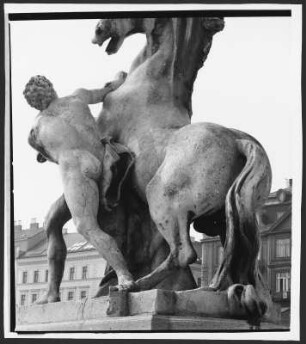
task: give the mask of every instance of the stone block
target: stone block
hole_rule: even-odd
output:
[[[57,331],[64,330],[78,330],[125,331],[152,330],[156,329],[165,330],[195,329],[200,330],[214,329],[221,325],[220,329],[232,328],[241,329],[243,324],[248,328],[246,320],[240,322],[232,318],[226,292],[216,292],[199,289],[184,291],[151,290],[134,293],[111,291],[109,296],[92,299],[86,299],[79,301],[70,301],[24,307],[18,307],[17,312],[17,330],[21,331],[48,330]],[[276,308],[271,309],[269,315],[264,320],[274,321],[278,313]],[[271,313],[271,310],[276,314]]]
[[[129,293],[129,315],[150,314],[165,314],[169,315],[174,314],[175,310],[174,308],[175,304],[175,292],[173,291],[164,290],[156,289],[135,293]]]
[[[121,316],[125,316],[129,315],[128,293],[128,292],[124,290],[118,291],[111,288],[109,290],[108,304],[109,302],[108,308],[106,314],[109,316],[117,316],[117,317]]]
[[[184,291],[179,291],[175,292],[176,299],[175,306],[175,314],[182,315],[189,314],[201,316],[201,315],[205,316],[224,317],[230,317],[229,307],[226,292],[217,292],[204,290],[200,288],[199,289]]]
[[[173,331],[177,332],[204,331],[216,332],[225,331],[243,331],[247,332],[251,329],[245,320],[206,317],[188,316],[164,315],[158,315],[147,314],[121,317],[107,317],[96,319],[48,323],[32,324],[18,324],[15,331],[30,332],[31,331],[40,332],[61,331],[60,332],[69,331],[82,332],[80,331],[97,332],[149,332],[147,331],[158,332]],[[263,322],[261,325],[261,330],[266,331],[282,331],[289,329],[284,326]]]

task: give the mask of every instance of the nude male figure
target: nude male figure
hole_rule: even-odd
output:
[[[107,94],[120,86],[125,81],[126,73],[121,73],[118,79],[105,85],[103,89],[91,90],[79,89],[70,96],[59,98],[49,80],[42,76],[32,77],[25,88],[24,95],[30,106],[40,110],[29,136],[29,144],[38,151],[37,160],[41,162],[48,160],[59,165],[65,199],[71,214],[76,229],[89,242],[95,247],[101,256],[105,258],[117,273],[119,289],[130,289],[134,284],[133,278],[127,268],[126,263],[113,237],[104,232],[99,226],[97,220],[99,201],[99,181],[102,175],[102,161],[104,154],[104,150],[95,121],[87,104],[102,102]],[[59,301],[59,286],[54,285],[50,287],[47,293],[39,302],[42,303]]]

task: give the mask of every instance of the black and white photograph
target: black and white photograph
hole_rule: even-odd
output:
[[[6,55],[5,158],[6,176],[4,250],[5,334],[7,338],[101,338],[213,339],[300,340],[300,270],[302,171],[302,120],[301,87],[302,6],[290,4],[208,5],[16,4],[5,4],[5,51]]]

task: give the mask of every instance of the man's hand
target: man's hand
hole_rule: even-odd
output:
[[[103,102],[107,94],[119,88],[124,82],[127,76],[127,73],[122,71],[117,74],[115,80],[107,83],[105,85],[102,89],[89,90],[80,88],[76,90],[73,94],[73,96],[77,96],[80,99],[87,104],[95,104],[101,102]]]
[[[112,82],[107,82],[104,87],[111,90],[110,91],[110,92],[115,90],[121,86],[123,84],[127,77],[127,73],[123,71],[121,71],[116,75],[115,80],[111,81]]]

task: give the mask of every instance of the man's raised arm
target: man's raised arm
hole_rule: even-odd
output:
[[[104,87],[100,89],[89,90],[82,88],[76,90],[73,94],[73,96],[77,96],[79,98],[84,102],[88,104],[95,104],[101,102],[103,102],[107,94],[115,90],[121,86],[125,80],[127,75],[128,74],[124,72],[120,72],[115,80],[111,82],[106,83]]]

